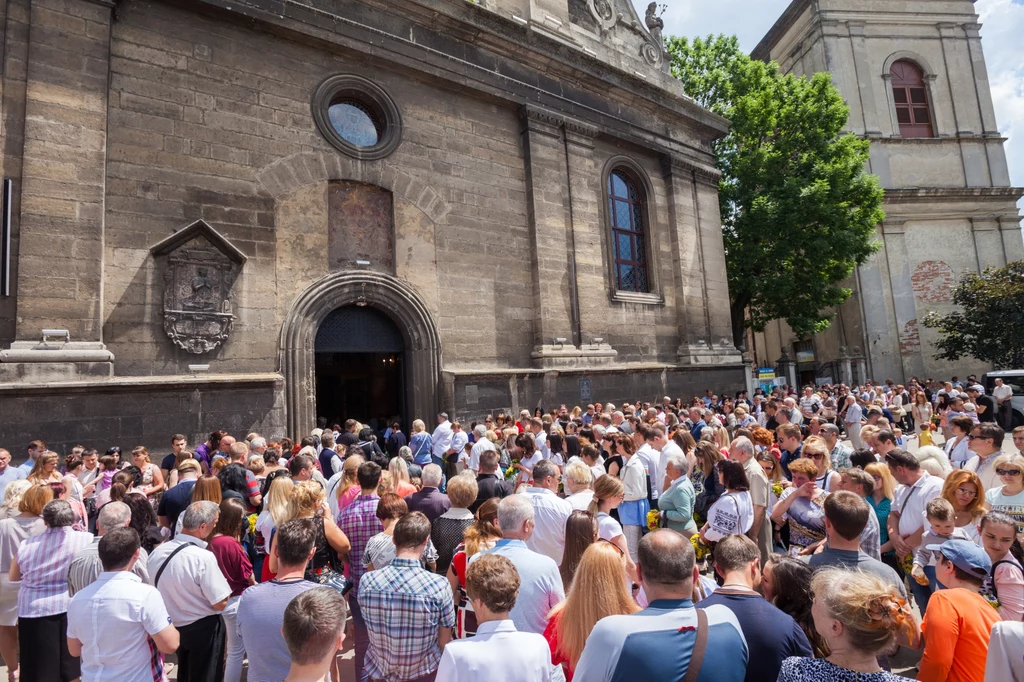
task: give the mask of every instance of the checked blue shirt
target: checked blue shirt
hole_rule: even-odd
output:
[[[452,593],[448,579],[422,569],[419,560],[396,558],[386,568],[365,573],[359,586],[358,599],[368,632],[369,646],[365,661],[365,668],[370,679],[392,682],[415,679],[435,671],[439,664],[441,653],[437,640],[439,627],[453,627],[455,623],[455,611]]]

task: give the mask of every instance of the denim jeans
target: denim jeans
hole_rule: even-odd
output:
[[[365,670],[365,659],[369,644],[368,631],[354,592],[349,594],[349,606],[353,621],[354,637],[354,653],[355,679],[359,682],[368,682],[368,675]]]
[[[917,603],[922,617],[924,616],[930,596],[933,591],[931,585],[921,585],[911,577],[908,576],[908,580],[914,599]],[[932,570],[934,575],[934,568]],[[927,576],[927,568],[926,573]]]
[[[439,492],[446,493],[446,476],[444,472],[446,471],[446,463],[443,458],[431,455],[432,463],[437,465],[441,468],[442,474],[442,479],[440,484],[438,487]]]
[[[245,656],[245,649],[237,628],[237,613],[240,597],[233,596],[228,601],[227,605],[221,614],[223,618],[226,632],[226,647],[227,653],[224,674],[224,682],[241,682],[242,676],[243,663]]]

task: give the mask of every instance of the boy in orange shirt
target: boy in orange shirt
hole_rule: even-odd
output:
[[[986,657],[992,625],[1001,620],[999,614],[978,592],[991,568],[991,561],[985,552],[971,541],[954,539],[939,545],[929,545],[926,549],[939,552],[935,579],[948,589],[933,592],[921,626],[925,642],[918,679],[930,682],[984,682]]]

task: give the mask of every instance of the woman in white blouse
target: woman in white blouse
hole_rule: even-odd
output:
[[[970,417],[955,417],[948,421],[953,436],[945,443],[945,454],[954,468],[963,468],[964,463],[974,455],[969,449],[969,440],[968,436],[974,425]]]
[[[622,481],[624,489],[624,498],[618,508],[618,513],[632,561],[636,562],[639,542],[642,536],[643,528],[647,523],[647,514],[650,510],[647,486],[647,477],[643,464],[635,454],[636,447],[631,436],[624,434],[616,434],[615,447],[615,454],[621,455],[624,463],[619,472],[619,477]]]
[[[726,491],[710,508],[707,521],[700,531],[701,538],[707,542],[716,542],[731,534],[746,534],[751,528],[753,521],[753,507],[749,492],[749,481],[741,463],[731,460],[723,460],[718,463],[719,478]]]

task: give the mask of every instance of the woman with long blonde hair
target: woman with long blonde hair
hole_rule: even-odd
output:
[[[361,490],[357,476],[358,468],[366,461],[362,455],[350,455],[345,459],[342,470],[342,477],[336,488],[335,494],[332,498],[331,508],[332,514],[336,519],[339,512],[353,502],[360,494]]]
[[[409,475],[407,462],[401,457],[396,457],[391,460],[388,466],[388,471],[392,474],[393,482],[394,492],[403,498],[413,493],[417,492],[417,488],[412,483]]]
[[[865,471],[872,476],[874,484],[874,491],[866,499],[876,516],[879,523],[880,535],[879,539],[880,545],[881,560],[898,571],[893,544],[889,539],[887,523],[895,493],[896,482],[885,463],[877,462],[866,465]]]
[[[598,541],[586,549],[576,570],[567,598],[550,612],[548,624],[544,634],[549,643],[554,664],[563,666],[567,681],[571,682],[574,669],[586,644],[587,639],[597,622],[608,616],[632,614],[640,610],[622,577],[626,569],[625,553],[610,542]]]
[[[292,512],[291,500],[294,484],[287,470],[271,473],[272,478],[269,483],[263,509],[258,516],[255,525],[256,538],[260,545],[257,562],[258,566],[254,566],[260,576],[261,583],[267,581],[274,577],[270,569],[270,557],[272,543],[276,529],[283,523],[289,519]]]
[[[307,518],[312,519],[316,528],[316,537],[313,556],[308,563],[305,574],[306,580],[322,584],[328,580],[331,573],[342,573],[342,565],[334,566],[335,558],[330,549],[333,549],[339,559],[345,557],[351,549],[351,545],[347,537],[330,517],[326,504],[326,493],[321,485],[315,481],[304,481],[294,485],[290,500],[291,512],[288,520],[296,518]],[[270,557],[270,570],[276,574],[278,567],[275,555],[271,550]]]
[[[32,469],[27,478],[30,483],[46,485],[47,484],[61,482],[62,478],[61,474],[57,471],[57,466],[59,461],[59,457],[57,453],[50,451],[44,451],[37,459]]]

